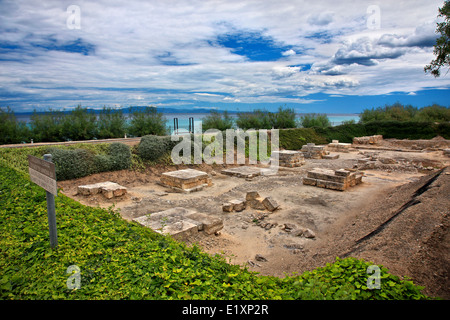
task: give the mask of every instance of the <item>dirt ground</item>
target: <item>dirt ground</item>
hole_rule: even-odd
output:
[[[295,168],[281,168],[275,176],[260,176],[249,179],[228,176],[220,173],[227,165],[163,166],[150,168],[143,172],[125,170],[98,174],[74,180],[57,182],[65,194],[86,205],[108,207],[114,204],[125,220],[175,207],[182,207],[197,210],[223,219],[224,226],[219,235],[205,235],[201,233],[189,243],[197,242],[207,253],[224,255],[230,263],[245,265],[251,270],[267,275],[282,276],[295,272],[301,273],[334,261],[336,256],[356,256],[383,265],[396,275],[411,277],[417,284],[425,286],[428,294],[450,299],[448,274],[450,237],[448,232],[449,196],[449,169],[438,171],[450,164],[450,158],[444,155],[442,149],[450,147],[450,141],[440,138],[422,141],[386,140],[375,146],[356,146],[348,153],[339,153],[339,160],[317,160],[307,159],[303,166]],[[358,160],[369,156],[395,159],[397,164],[384,164],[374,169],[364,170],[363,183],[343,192],[303,185],[302,180],[310,169],[318,167],[331,169],[354,168],[358,165]],[[208,172],[212,177],[213,185],[200,191],[187,194],[173,192],[157,183],[161,173],[189,167]],[[240,212],[222,212],[222,203],[234,199],[245,199],[246,191],[257,190],[262,197],[271,196],[281,205],[275,212],[247,208]],[[110,180],[128,188],[127,195],[109,201],[101,195],[87,197],[76,194],[77,186]],[[440,182],[439,186],[418,195],[419,205],[414,205],[389,220],[404,205],[416,197],[414,193],[437,174],[433,183]],[[286,224],[292,224],[299,228],[310,228],[315,234],[315,238],[307,238],[287,232],[282,227]],[[265,259],[255,259],[258,254]],[[405,213],[411,211],[409,218]]]

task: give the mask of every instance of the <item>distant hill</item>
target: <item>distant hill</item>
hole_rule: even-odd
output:
[[[199,113],[208,113],[212,110],[222,113],[226,110],[206,108],[191,108],[193,109],[185,108],[177,108],[161,107],[157,107],[157,110],[165,114],[180,113],[198,114]],[[139,111],[149,106],[133,106],[129,107],[125,107],[116,109],[121,111],[125,114],[130,114],[130,109],[133,111]],[[15,112],[16,115],[22,115],[24,116],[31,115],[35,112]],[[94,109],[88,107],[87,110],[98,114],[103,109]],[[231,114],[235,114],[239,111],[226,111]],[[47,111],[38,111],[37,114],[45,114]],[[73,110],[64,110],[63,112],[67,114]]]

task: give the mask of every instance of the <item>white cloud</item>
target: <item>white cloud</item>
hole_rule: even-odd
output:
[[[315,2],[286,0],[272,1],[177,1],[173,2],[162,1],[78,1],[81,11],[81,30],[68,30],[66,24],[66,6],[55,0],[37,4],[32,1],[2,2],[0,13],[0,42],[3,48],[0,52],[0,100],[25,105],[31,101],[66,106],[81,102],[86,105],[143,102],[165,104],[187,104],[195,99],[199,101],[306,103],[308,94],[321,92],[332,94],[378,94],[400,89],[406,92],[415,92],[424,88],[450,86],[449,78],[433,79],[423,74],[423,68],[433,57],[429,45],[440,0],[414,1],[406,2],[378,1],[381,10],[382,28],[378,30],[368,30],[366,24],[367,3],[355,3],[328,1]],[[256,32],[292,49],[283,51],[280,61],[251,62],[214,42],[217,37],[234,30],[248,30]],[[64,51],[64,45],[81,41],[78,47],[93,46],[87,55]],[[52,44],[60,50],[48,50]]]

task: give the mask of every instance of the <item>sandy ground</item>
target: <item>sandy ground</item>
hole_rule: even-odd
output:
[[[300,168],[281,168],[276,176],[260,176],[250,179],[226,176],[219,172],[227,165],[199,165],[190,167],[211,173],[213,185],[200,191],[188,194],[174,193],[157,183],[162,172],[182,169],[188,166],[154,167],[145,172],[125,171],[110,172],[58,183],[64,193],[86,205],[108,207],[113,204],[119,209],[124,219],[129,220],[146,214],[180,206],[222,218],[225,226],[218,235],[207,236],[202,234],[188,242],[199,244],[206,252],[222,254],[232,263],[243,265],[262,274],[280,276],[294,272],[302,272],[334,261],[335,257],[348,255],[362,257],[393,270],[395,274],[415,277],[431,288],[429,294],[445,295],[449,292],[435,285],[435,281],[442,280],[442,275],[428,279],[417,267],[408,268],[403,262],[410,259],[411,252],[392,251],[391,246],[405,248],[405,242],[385,241],[371,247],[355,248],[355,241],[386,220],[388,215],[410,199],[412,190],[420,185],[430,174],[450,164],[450,158],[443,155],[442,148],[446,147],[448,141],[438,141],[439,145],[425,145],[420,151],[420,141],[399,143],[389,140],[378,146],[356,149],[348,153],[339,153],[339,160],[309,160]],[[419,170],[406,165],[385,166],[376,170],[364,170],[363,183],[343,192],[302,185],[302,179],[310,169],[318,167],[335,169],[352,168],[363,158],[374,153],[385,157],[422,165]],[[247,191],[256,190],[262,197],[271,196],[281,205],[274,213],[248,208],[240,212],[222,213],[222,203],[232,199],[244,199]],[[128,188],[128,194],[118,199],[107,200],[101,195],[86,197],[76,194],[76,186],[110,180]],[[315,234],[315,238],[298,237],[282,229],[285,223],[311,229]],[[433,209],[433,199],[428,199],[426,210]],[[390,258],[376,252],[392,252]],[[255,260],[256,255],[262,255],[266,261]],[[425,235],[431,239],[430,233],[416,236],[422,240]],[[448,232],[441,235],[448,242]],[[389,194],[393,201],[386,201]],[[399,189],[406,186],[410,187],[403,190]],[[413,253],[419,255],[417,248]],[[439,240],[435,247],[442,244]],[[396,236],[389,234],[394,240]]]

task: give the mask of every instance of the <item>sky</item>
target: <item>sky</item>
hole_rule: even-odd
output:
[[[151,106],[189,109],[204,108],[245,111],[256,109],[276,110],[280,106],[292,108],[299,113],[358,113],[365,109],[398,102],[421,107],[435,103],[450,106],[450,75],[444,71],[439,79],[424,73],[423,68],[434,58],[433,49],[438,11],[444,0],[374,1],[226,0],[182,0],[116,1],[112,0],[84,1],[8,1],[0,0],[0,107],[10,106],[15,112],[64,108],[68,111],[79,104],[89,108],[141,106]]]

